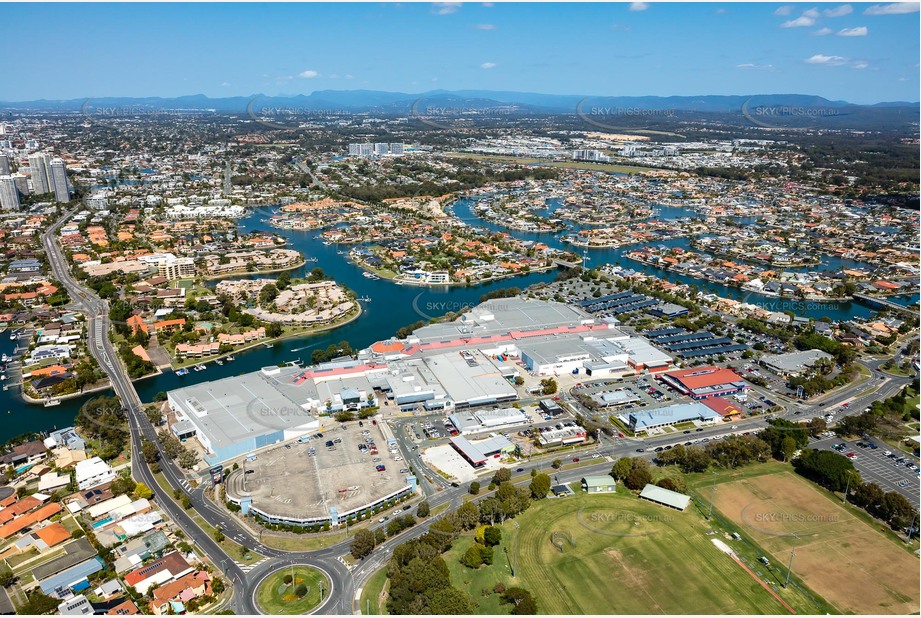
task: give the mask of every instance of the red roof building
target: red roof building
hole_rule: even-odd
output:
[[[743,413],[742,409],[732,402],[722,397],[712,397],[702,401],[702,403],[719,414],[726,421],[731,421],[740,419]]]
[[[662,375],[662,381],[674,389],[697,400],[743,392],[747,389],[747,385],[743,378],[731,370],[713,366],[705,366],[688,369],[668,372]]]

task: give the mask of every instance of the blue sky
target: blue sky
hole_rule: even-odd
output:
[[[593,95],[659,95],[803,93],[860,103],[919,99],[919,17],[916,4],[636,3],[610,4],[384,3],[376,4],[156,4],[3,4],[5,57],[0,66],[0,100],[65,99],[95,96],[139,96],[295,94],[327,89],[370,89],[417,93],[434,89],[483,89]]]

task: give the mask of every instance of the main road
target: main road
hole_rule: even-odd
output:
[[[327,599],[315,613],[340,614],[359,613],[353,602],[361,584],[386,562],[394,546],[425,532],[428,526],[425,522],[387,541],[351,571],[338,559],[349,552],[349,541],[311,552],[289,552],[266,546],[247,528],[207,498],[205,484],[192,489],[182,471],[160,450],[160,467],[166,479],[172,487],[185,493],[191,501],[191,509],[212,527],[220,528],[227,537],[268,558],[247,571],[230,556],[168,495],[157,501],[167,513],[234,585],[230,608],[238,614],[260,614],[253,599],[259,582],[268,574],[289,564],[304,564],[320,568],[330,577],[331,588]],[[133,477],[156,491],[159,486],[141,452],[142,441],[149,441],[161,448],[154,428],[147,418],[136,390],[108,336],[110,327],[108,302],[75,281],[55,235],[63,224],[78,209],[72,209],[43,233],[42,242],[54,275],[63,285],[72,299],[71,306],[87,315],[87,348],[106,374],[127,415],[131,438],[131,466]],[[856,412],[873,400],[881,399],[897,392],[909,380],[885,374],[879,368],[883,360],[866,363],[871,373],[871,381],[841,388],[827,400],[827,408],[850,401],[850,412]],[[607,472],[615,458],[634,453],[637,442],[615,441],[611,445],[595,452],[605,456],[574,469],[554,472],[557,482],[572,482],[586,474]],[[466,495],[466,487],[449,487],[436,481],[437,484],[421,483],[432,509],[444,504],[458,506]],[[530,469],[547,469],[544,458],[520,464],[519,483],[528,483]],[[398,425],[395,432],[411,462],[421,470],[425,469],[416,452],[405,445],[405,428]],[[819,405],[809,405],[789,400],[785,416],[793,416],[796,409],[815,415],[823,413]],[[653,458],[655,446],[676,442],[676,438],[646,441],[646,451],[636,455]],[[712,437],[730,432],[725,428],[707,428],[694,438]],[[745,423],[746,428],[756,429],[764,424],[764,420]]]

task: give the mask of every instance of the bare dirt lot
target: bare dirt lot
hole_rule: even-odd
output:
[[[786,566],[791,548],[795,548],[794,571],[811,588],[843,612],[863,614],[909,614],[918,612],[920,603],[918,559],[802,479],[791,472],[755,477],[719,485],[715,495],[715,504],[723,514],[745,529],[770,555],[772,563]]]

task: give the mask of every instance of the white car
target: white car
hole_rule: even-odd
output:
[[[392,459],[395,461],[401,461],[404,459],[400,456],[397,456]]]

